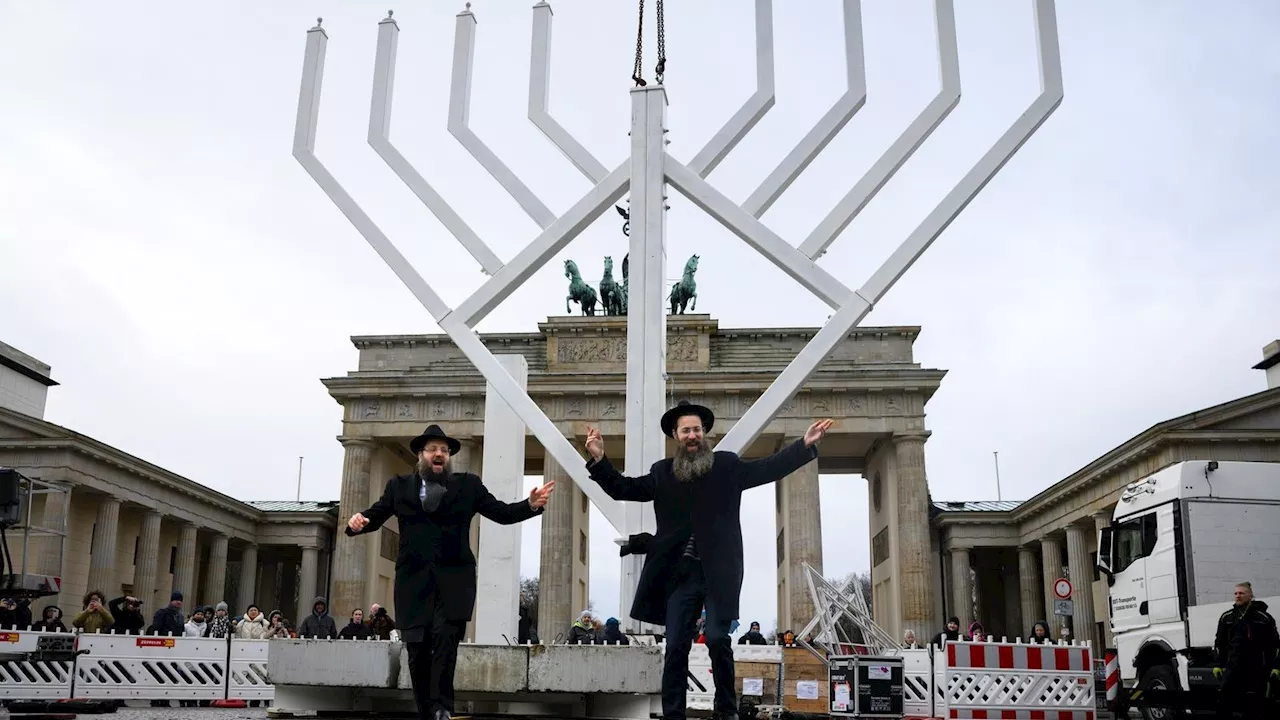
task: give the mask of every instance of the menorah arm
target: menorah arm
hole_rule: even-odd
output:
[[[503,265],[502,261],[421,175],[390,141],[389,133],[399,28],[397,22],[390,16],[379,23],[368,137],[368,142],[375,151],[445,227],[480,264],[487,275],[494,275]]]
[[[941,74],[941,86],[938,93],[800,245],[800,250],[809,257],[817,259],[906,162],[957,105],[961,96],[961,88],[954,6],[953,0],[935,0],[935,29]]]
[[[308,31],[292,153],[313,179],[433,317],[438,321],[450,314],[450,308],[430,287],[422,277],[314,154],[315,137],[318,120],[327,34],[318,25]]]
[[[821,363],[963,210],[1059,106],[1064,92],[1054,0],[1032,0],[1037,34],[1041,92],[1024,111],[866,282],[827,322],[770,386],[724,436],[716,448],[739,453],[754,441],[787,400],[803,387]]]
[[[755,0],[756,91],[690,161],[688,167],[699,176],[704,178],[711,173],[763,117],[775,103],[774,55],[772,8],[772,0]]]
[[[550,50],[552,31],[552,9],[549,3],[543,0],[535,5],[532,35],[528,117],[570,161],[577,169],[593,182],[598,183],[607,176],[608,170],[582,145],[552,117],[549,111],[550,75]]]
[[[574,481],[577,486],[601,512],[617,533],[626,534],[623,508],[620,502],[609,497],[599,485],[592,480],[580,453],[503,367],[476,332],[463,324],[459,318],[452,317],[441,320],[440,325],[452,338],[459,349],[476,368],[480,370],[489,384],[526,425],[532,434],[541,442],[547,453]]]
[[[742,208],[755,217],[761,217],[864,105],[866,100],[866,80],[860,0],[843,0],[843,19],[847,89],[833,105],[747,199]]]
[[[630,163],[629,159],[609,174],[515,256],[496,274],[490,278],[454,310],[454,316],[468,327],[474,327],[552,257],[563,249],[598,217],[630,189]]]
[[[731,200],[690,169],[668,155],[663,155],[664,171],[669,182],[695,205],[710,215],[831,307],[838,309],[848,301],[852,292],[840,282]]]
[[[495,153],[469,128],[470,96],[473,68],[476,20],[473,12],[469,8],[457,14],[448,121],[448,130],[497,181],[541,228],[545,229],[555,221],[556,217]]]

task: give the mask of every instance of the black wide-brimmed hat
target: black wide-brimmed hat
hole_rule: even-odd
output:
[[[438,425],[432,424],[419,436],[411,440],[410,445],[410,450],[415,456],[419,454],[429,440],[436,439],[445,441],[450,451],[450,455],[455,454],[459,451],[461,444],[459,440],[447,436],[444,432]]]
[[[685,416],[696,415],[700,417],[704,433],[709,433],[714,423],[714,414],[709,408],[682,400],[674,407],[665,412],[661,419],[661,429],[668,437],[674,437],[674,430],[678,419]]]

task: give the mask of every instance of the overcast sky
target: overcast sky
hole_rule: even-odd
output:
[[[452,306],[462,301],[485,276],[365,142],[376,31],[388,3],[340,2],[104,3],[1,1],[0,9],[0,339],[54,366],[47,418],[241,499],[293,499],[298,456],[306,456],[303,498],[337,499],[341,474],[340,409],[319,382],[356,367],[350,335],[439,332],[438,327],[290,155],[305,36],[319,14],[330,36],[316,153]],[[1260,348],[1278,336],[1277,309],[1280,63],[1272,49],[1280,6],[1270,2],[1059,2],[1066,95],[1062,106],[863,323],[921,325],[915,358],[949,373],[928,407],[928,472],[934,499],[995,498],[992,452],[999,450],[1004,499],[1026,499],[1157,421],[1263,389]],[[852,287],[860,284],[1038,93],[1031,2],[962,1],[957,13],[964,98],[948,120],[839,240],[821,264]],[[930,1],[865,2],[868,103],[763,220],[792,243],[800,242],[938,89]],[[392,139],[505,261],[534,236],[538,228],[445,130],[455,14],[462,1],[394,5],[401,29]],[[552,109],[562,124],[611,169],[626,157],[636,3],[555,0]],[[557,214],[579,198],[589,184],[526,119],[531,2],[479,1],[472,127]],[[740,201],[844,90],[840,3],[776,1],[777,105],[709,180]],[[754,89],[752,2],[667,3],[670,153],[686,162]],[[729,327],[820,325],[827,308],[673,191],[669,216],[669,278],[693,251],[701,254],[698,307]],[[866,485],[858,476],[822,479],[825,571],[832,576],[867,568]],[[565,282],[557,258],[479,326],[482,331],[524,332],[562,309]],[[773,532],[750,532],[742,620],[774,624]],[[597,512],[592,521],[592,596],[601,611],[616,614],[618,562],[611,529]],[[626,254],[617,216],[609,212],[564,252],[596,279],[603,254]],[[752,527],[773,527],[772,491],[748,493],[742,515]],[[523,574],[537,574],[537,521],[525,524]],[[654,60],[650,14],[644,74],[651,77]]]

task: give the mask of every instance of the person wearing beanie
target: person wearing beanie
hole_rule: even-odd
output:
[[[183,595],[180,591],[174,591],[171,595],[170,603],[155,612],[149,633],[164,636],[182,636],[185,631],[186,620],[182,611]]]
[[[212,618],[209,622],[208,637],[213,638],[227,638],[231,632],[230,618],[228,616],[228,604],[223,600],[216,605]]]

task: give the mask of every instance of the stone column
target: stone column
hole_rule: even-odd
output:
[[[311,546],[303,546],[302,551],[302,556],[298,590],[297,591],[297,622],[299,626],[303,619],[311,614],[316,591],[318,548]],[[326,598],[330,603],[328,612],[336,618],[346,618],[357,605],[341,606],[335,606],[330,599]]]
[[[372,441],[365,439],[347,439],[342,441],[345,449],[337,533],[334,548],[332,596],[328,599],[332,606],[351,608],[364,605],[368,568],[369,543],[378,541],[377,535],[349,537],[344,532],[347,520],[356,513],[366,510],[370,504],[369,491],[372,456],[375,447]],[[314,595],[302,597],[314,591],[314,579],[310,590],[299,594],[299,605],[306,601],[308,610]]]
[[[173,590],[184,594],[184,606],[194,605],[196,601],[195,587],[195,570],[197,547],[197,526],[190,522],[183,522],[180,529],[179,542],[177,546]]]
[[[551,644],[558,635],[565,634],[579,612],[584,609],[573,607],[572,581],[574,540],[573,535],[573,507],[574,493],[562,491],[573,484],[567,472],[549,457],[544,462],[544,482],[555,480],[557,489],[548,500],[541,518],[539,597],[537,623],[539,637],[543,643]],[[623,613],[629,612],[630,608],[623,608]]]
[[[1066,534],[1068,555],[1069,577],[1072,584],[1073,615],[1072,620],[1074,639],[1079,641],[1094,640],[1095,627],[1092,586],[1094,573],[1090,561],[1089,541],[1085,527],[1080,524],[1072,524],[1067,527]]]
[[[1037,554],[1034,549],[1028,546],[1018,547],[1020,600],[1024,627],[1022,631],[1030,633],[1033,624],[1039,620],[1045,620],[1044,596],[1042,589],[1044,585],[1039,571]]]
[[[107,593],[109,599],[116,597],[118,585],[114,583],[116,551],[121,501],[113,497],[107,496],[100,499],[92,541],[90,564],[87,584],[89,589]]]
[[[899,435],[894,437],[898,513],[897,530],[897,569],[901,614],[901,626],[920,629],[934,627],[931,577],[929,499],[924,450],[925,434]]]
[[[971,574],[970,550],[966,548],[954,548],[951,552],[951,568],[952,614],[960,620],[960,631],[963,635],[972,619],[973,611],[973,588]],[[913,627],[927,627],[921,625],[917,625]]]
[[[243,613],[249,605],[255,602],[256,585],[258,564],[258,548],[256,544],[249,544],[241,552],[241,575],[235,609],[235,613]],[[271,608],[267,608],[264,612],[269,612]]]
[[[780,628],[794,628],[797,632],[815,617],[816,611],[803,574],[803,563],[808,562],[822,576],[823,562],[818,461],[813,461],[781,480],[785,506],[786,536],[788,559],[788,579],[787,590],[790,610],[789,617],[784,618]]]
[[[62,536],[44,536],[32,543],[37,550],[34,566],[39,574],[52,577],[66,577],[62,567],[65,560],[66,537]],[[43,528],[66,533],[71,491],[64,493],[49,493],[45,495],[43,517],[39,522]]]
[[[229,536],[219,533],[212,539],[208,563],[205,569],[205,580],[202,592],[205,604],[214,605],[228,600],[224,597]]]
[[[138,559],[135,569],[134,584],[134,594],[143,604],[143,612],[152,612],[168,602],[168,597],[164,598],[162,603],[158,603],[155,596],[157,588],[157,580],[161,559],[159,551],[159,542],[162,516],[158,511],[148,510],[143,517],[140,529]]]
[[[1041,539],[1043,590],[1047,615],[1045,619],[1055,631],[1064,624],[1066,620],[1053,616],[1053,610],[1055,597],[1053,587],[1053,583],[1062,573],[1061,548],[1060,541],[1055,537],[1047,535]]]

